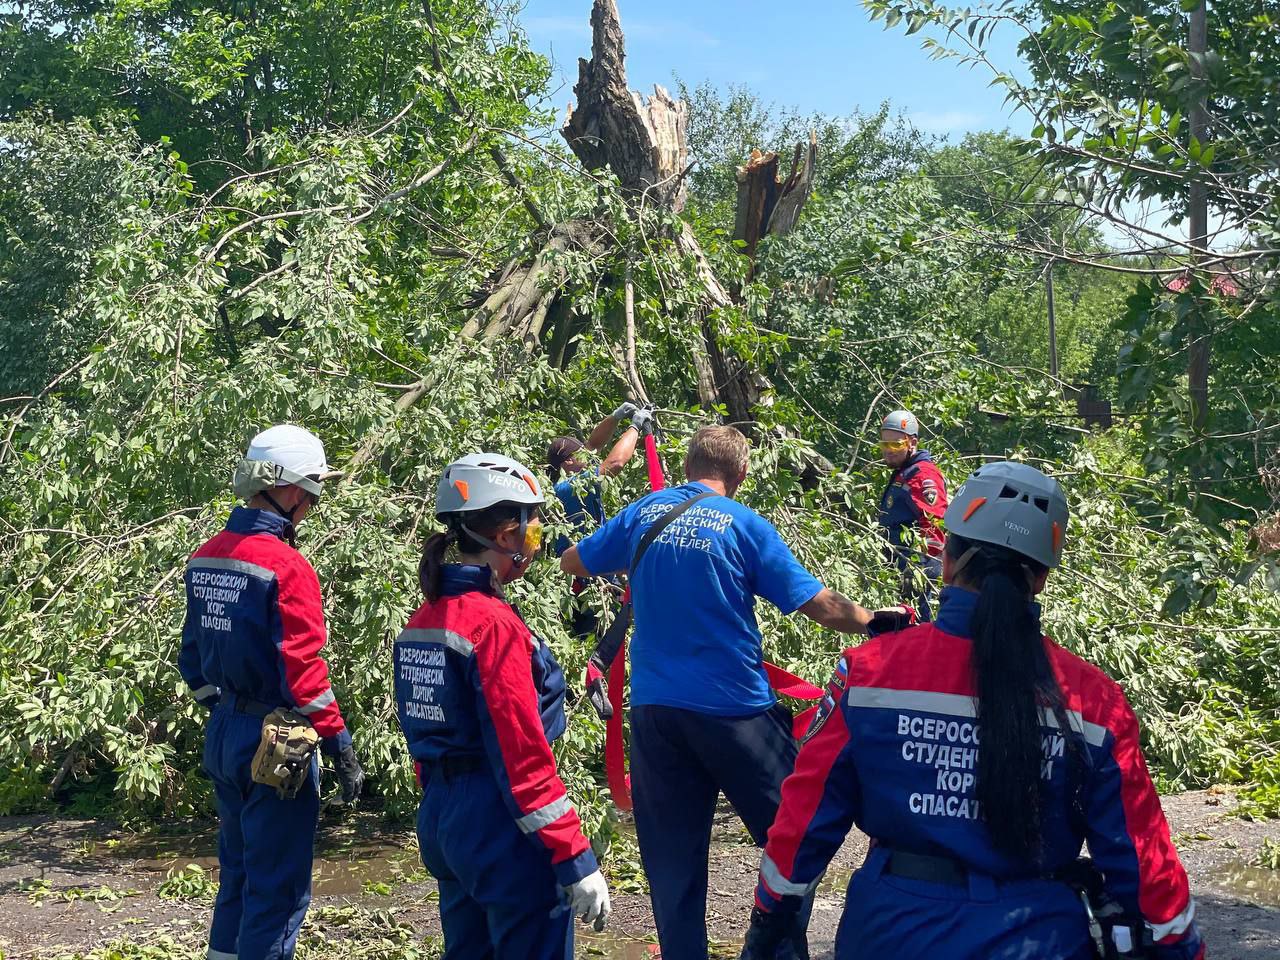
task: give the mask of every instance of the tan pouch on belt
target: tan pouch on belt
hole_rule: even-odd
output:
[[[254,782],[274,787],[282,799],[295,797],[307,778],[312,759],[319,745],[320,737],[308,719],[295,711],[285,708],[278,708],[264,718],[259,746],[252,761],[251,778]]]

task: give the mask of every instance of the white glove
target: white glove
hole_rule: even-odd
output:
[[[636,405],[628,401],[623,403],[616,409],[612,412],[611,417],[615,420],[620,421],[630,417],[637,409]]]
[[[589,923],[594,922],[594,931],[599,932],[604,930],[607,919],[611,912],[611,907],[608,888],[601,872],[597,870],[566,888],[570,901],[572,914]]]

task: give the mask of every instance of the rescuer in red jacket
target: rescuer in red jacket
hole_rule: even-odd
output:
[[[289,960],[310,899],[313,846],[319,811],[318,767],[313,760],[307,783],[293,797],[278,796],[276,788],[251,779],[251,764],[261,738],[263,719],[279,707],[291,708],[309,720],[321,738],[321,750],[333,756],[346,803],[356,799],[364,778],[320,653],[327,636],[316,571],[293,546],[294,530],[320,501],[324,481],[340,475],[328,467],[321,440],[300,427],[282,424],[256,435],[236,471],[234,488],[248,504],[234,509],[224,529],[194,553],[185,570],[187,609],[178,666],[196,701],[211,709],[203,763],[213,782],[220,826],[218,847],[220,872],[207,953],[209,960]]]
[[[851,879],[835,946],[835,958],[1085,960],[1094,956],[1197,960],[1205,954],[1187,881],[1140,749],[1138,723],[1120,687],[1098,669],[1042,636],[1037,596],[1059,562],[1068,520],[1067,503],[1059,484],[1028,465],[1006,462],[983,465],[958,491],[945,516],[948,533],[938,620],[879,637],[844,653],[799,753],[763,856],[744,960],[770,959],[799,938],[793,916],[854,823],[873,839],[867,860]],[[1107,898],[1118,908],[1109,918],[1099,906],[1098,953],[1078,886],[1081,876],[1095,885],[1095,903]],[[1092,861],[1076,862],[1084,842]]]
[[[600,931],[611,909],[607,887],[557,770],[550,744],[565,732],[565,678],[549,647],[533,633],[503,596],[503,585],[522,576],[540,548],[542,528],[537,514],[545,499],[533,474],[516,460],[481,452],[448,465],[437,488],[436,510],[447,529],[426,541],[419,575],[425,599],[395,643],[395,685],[399,719],[422,786],[417,828],[422,861],[438,882],[446,960],[573,960],[573,916],[592,921]],[[444,563],[449,548],[456,548],[459,563]]]
[[[941,568],[944,535],[939,522],[946,511],[948,500],[945,480],[928,451],[919,449],[919,422],[913,413],[899,409],[887,415],[882,422],[880,438],[881,457],[893,471],[880,500],[878,519],[887,543],[888,555],[899,571],[901,582],[900,593],[903,601],[915,607],[920,620],[930,620]]]

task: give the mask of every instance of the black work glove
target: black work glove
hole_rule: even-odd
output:
[[[752,910],[750,926],[746,935],[740,960],[809,960],[806,935],[800,928],[798,913],[779,910],[765,911],[756,905]]]
[[[345,804],[351,804],[357,799],[361,792],[364,780],[364,774],[352,746],[348,745],[343,748],[337,757],[336,770],[341,786],[341,801]]]
[[[609,699],[609,694],[606,676],[607,668],[593,655],[588,661],[587,670],[586,690],[587,696],[592,706],[603,720],[608,721],[613,717],[613,709]]]
[[[880,609],[873,611],[872,619],[868,626],[868,635],[873,637],[886,633],[898,632],[918,623],[918,617],[915,610],[911,607],[904,604],[894,607]]]

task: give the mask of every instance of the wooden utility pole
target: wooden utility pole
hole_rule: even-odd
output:
[[[1189,114],[1189,137],[1203,151],[1207,146],[1208,120],[1205,81],[1204,60],[1207,49],[1207,0],[1201,0],[1190,15],[1188,48],[1191,75],[1196,84],[1195,98]],[[1197,309],[1190,334],[1191,338],[1188,359],[1188,390],[1194,428],[1199,429],[1206,425],[1209,409],[1209,394],[1208,385],[1211,355],[1211,333],[1205,320],[1205,310]],[[1208,242],[1208,200],[1205,179],[1195,165],[1187,165],[1190,176],[1188,203],[1190,258],[1192,267],[1203,258]]]

